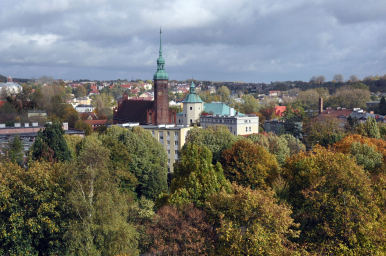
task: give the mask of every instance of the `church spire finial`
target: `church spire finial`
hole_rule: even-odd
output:
[[[159,56],[162,56],[162,42],[161,37],[162,31],[160,26],[160,43]]]

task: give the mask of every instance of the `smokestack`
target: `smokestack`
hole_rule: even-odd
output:
[[[319,98],[319,113],[320,115],[323,111],[323,98]]]

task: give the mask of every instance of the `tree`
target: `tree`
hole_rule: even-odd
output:
[[[382,96],[382,97],[379,104],[378,110],[378,114],[381,115],[386,115],[386,101],[384,96]]]
[[[371,138],[375,138],[379,139],[380,138],[380,134],[378,126],[376,121],[375,118],[369,117],[365,122],[358,125],[356,129],[357,133],[363,136],[369,137]]]
[[[366,108],[366,102],[370,101],[370,93],[368,90],[358,89],[354,89],[350,87],[345,87],[338,89],[335,94],[330,97],[326,102],[326,106],[334,107],[355,108]]]
[[[186,142],[194,144],[198,146],[206,146],[211,152],[213,156],[213,164],[217,163],[221,157],[222,151],[231,147],[235,141],[239,140],[240,138],[233,135],[226,126],[219,125],[217,126],[210,126],[206,129],[194,128],[190,130],[186,138]],[[186,144],[182,147],[184,148]]]
[[[385,217],[375,200],[374,193],[370,179],[366,172],[353,161],[351,156],[331,151],[318,146],[313,151],[305,152],[295,155],[289,159],[283,169],[284,176],[289,183],[289,200],[294,210],[294,221],[301,223],[301,232],[298,242],[302,244],[307,243],[308,248],[312,253],[323,254],[360,255],[383,254],[386,247],[385,227],[384,223]]]
[[[316,83],[319,84],[323,84],[325,81],[325,77],[323,76],[317,76],[316,79]]]
[[[291,156],[297,154],[306,150],[306,146],[298,139],[293,136],[294,135],[288,134],[284,134],[280,136],[280,137],[286,140],[289,150],[289,156]]]
[[[64,133],[65,133],[60,122],[54,122],[53,124],[47,123],[44,125],[45,129],[38,131],[37,136],[35,141],[32,145],[30,149],[30,156],[32,160],[36,160],[57,161],[67,161],[71,159],[71,153],[67,146],[66,142],[63,137]]]
[[[232,182],[235,182],[240,185],[255,188],[265,188],[279,175],[279,166],[274,156],[272,155],[260,145],[256,145],[249,141],[238,141],[229,149],[223,151],[221,162],[224,169],[225,177]]]
[[[111,128],[108,128],[106,134],[100,136],[101,141],[110,147],[109,140],[115,140],[121,142],[122,144],[118,143],[116,147],[110,148],[115,152],[122,151],[118,154],[124,159],[121,163],[117,162],[116,167],[127,172],[132,173],[138,181],[138,185],[135,187],[135,191],[138,197],[145,196],[146,198],[154,200],[163,192],[168,191],[167,180],[167,155],[162,145],[147,131],[140,127],[135,127],[128,129],[116,126],[112,126]],[[119,161],[118,155],[115,159],[114,161]],[[130,179],[127,179],[127,184],[130,184]]]
[[[352,75],[351,74],[350,79],[352,82],[357,82],[359,80],[356,75]]]
[[[83,120],[79,119],[75,124],[75,129],[84,131],[86,136],[91,135],[93,131],[93,129],[91,125]]]
[[[299,232],[293,229],[299,226],[291,217],[291,208],[285,204],[278,204],[278,202],[274,197],[272,190],[254,190],[233,184],[233,191],[235,192],[230,195],[223,191],[217,194],[212,195],[207,203],[207,211],[211,219],[215,224],[217,233],[216,250],[217,255],[293,255],[296,249],[296,245],[290,242],[289,238],[294,238],[298,237]]]
[[[307,142],[310,146],[314,145],[318,143],[323,146],[331,145],[340,140],[344,137],[342,125],[342,121],[336,117],[322,116],[320,117],[313,118],[305,128],[307,136]]]
[[[223,86],[219,88],[216,93],[217,94],[221,96],[221,101],[224,102],[228,102],[228,98],[229,98],[231,92],[230,91],[227,86]]]
[[[126,253],[133,255],[138,255],[138,248],[137,233],[133,225],[127,222],[128,212],[128,202],[130,198],[126,193],[119,193],[118,183],[113,179],[108,170],[109,162],[109,150],[104,147],[99,139],[95,136],[88,136],[83,139],[81,148],[77,159],[69,164],[69,171],[67,179],[71,187],[71,191],[69,195],[69,202],[74,209],[76,217],[71,220],[69,224],[69,229],[65,235],[68,245],[70,253],[78,255],[116,255]]]
[[[364,169],[368,171],[372,175],[377,175],[381,173],[385,173],[386,149],[386,141],[382,139],[378,139],[374,138],[364,137],[358,134],[347,136],[338,142],[333,145],[333,150],[343,153],[347,154],[351,154],[355,159],[359,165],[364,165]]]
[[[76,87],[75,92],[75,96],[76,98],[83,97],[87,95],[87,89],[82,85],[80,85]]]
[[[335,76],[334,74],[333,80],[334,80],[339,83],[343,83],[344,79],[343,80],[343,75],[341,74],[336,74]]]
[[[180,151],[179,160],[176,164],[175,163],[172,183],[170,189],[170,195],[169,202],[176,205],[182,205],[186,203],[192,203],[201,208],[209,196],[222,190],[230,191],[230,183],[226,180],[220,162],[213,166],[212,161],[212,155],[210,151],[207,147],[189,143]]]
[[[19,135],[16,135],[8,141],[6,145],[2,148],[2,153],[3,151],[4,155],[10,162],[18,164],[19,166],[23,166],[23,158],[24,154],[23,149],[23,145],[22,143]]]
[[[274,155],[277,160],[278,164],[281,166],[284,162],[286,158],[286,157],[290,155],[290,150],[288,147],[288,143],[284,137],[280,137],[275,134],[270,132],[267,136],[261,134],[255,135],[255,134],[248,136],[248,139],[260,145],[266,149],[269,153]]]
[[[242,108],[240,111],[244,112],[245,114],[249,114],[258,112],[260,108],[260,105],[258,100],[256,99],[251,95],[244,95],[243,94],[242,99],[244,101],[242,104]]]
[[[12,163],[4,163],[0,164],[0,206],[0,228],[1,232],[0,237],[0,255],[65,255],[67,250],[63,237],[67,229],[67,224],[72,215],[67,203],[66,195],[69,192],[64,179],[65,167],[62,163],[51,164],[46,162],[33,162],[27,170]]]
[[[150,225],[146,231],[147,235],[151,238],[152,242],[150,253],[157,255],[209,255],[213,250],[214,236],[212,228],[206,220],[206,216],[205,212],[197,208],[192,204],[186,204],[177,209],[177,206],[167,205],[158,210],[154,220],[154,224]]]

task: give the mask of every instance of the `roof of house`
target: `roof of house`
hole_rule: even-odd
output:
[[[278,116],[282,116],[283,112],[286,110],[286,106],[275,106],[275,115]]]
[[[90,124],[91,125],[105,125],[107,120],[108,119],[103,119],[99,120],[84,120],[85,122]]]
[[[116,114],[114,117],[114,119],[128,122],[132,122],[147,123],[147,111],[148,109],[152,109],[154,106],[154,101],[138,100],[124,100],[121,105],[120,105]]]
[[[225,104],[225,103],[220,102],[218,103],[204,103],[204,111],[208,113],[212,112],[215,115],[229,115],[230,113],[230,107]],[[236,113],[240,116],[244,116],[244,114],[240,113]]]
[[[325,110],[321,113],[321,115],[325,115],[333,117],[343,117],[347,118],[350,114],[354,112],[353,109],[333,109],[329,108]]]

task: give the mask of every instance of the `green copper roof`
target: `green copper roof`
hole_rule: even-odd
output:
[[[183,102],[184,103],[203,103],[203,102],[199,96],[195,93],[195,87],[193,81],[191,83],[190,89],[190,93],[188,94]]]
[[[208,113],[212,113],[215,115],[229,115],[230,113],[230,107],[228,106],[224,103],[204,103],[204,111]],[[240,113],[238,113],[238,116],[245,116],[244,114]]]
[[[162,33],[160,29],[160,42],[159,57],[157,60],[157,72],[153,75],[153,79],[156,80],[164,79],[168,80],[169,79],[168,75],[165,71],[164,69],[165,61],[163,57],[162,56],[162,46],[161,35]]]

